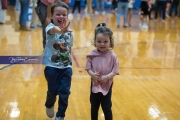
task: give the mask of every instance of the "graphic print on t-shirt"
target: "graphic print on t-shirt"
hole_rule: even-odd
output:
[[[68,40],[70,36],[68,36],[69,34],[68,35],[64,34],[60,36],[58,41],[55,41],[53,45],[53,47],[56,51],[57,50],[59,51],[57,52],[53,55],[52,54],[51,60],[52,62],[58,64],[56,65],[64,66],[68,66],[69,64],[72,65],[71,59],[70,56],[70,50],[69,45],[67,41]]]

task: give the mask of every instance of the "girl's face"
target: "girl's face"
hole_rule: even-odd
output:
[[[51,18],[53,21],[55,25],[62,27],[66,26],[66,22],[68,17],[68,10],[66,8],[62,7],[58,6],[60,7],[56,7],[54,8],[54,12],[55,13],[51,14]]]
[[[103,33],[98,33],[96,36],[95,44],[97,49],[100,51],[98,52],[104,52],[108,50],[110,46],[110,39],[108,35],[107,36],[102,34]]]

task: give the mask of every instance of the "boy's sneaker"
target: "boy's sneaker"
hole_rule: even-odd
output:
[[[46,106],[46,113],[49,118],[53,118],[54,116],[54,106],[51,108],[47,108]]]
[[[55,117],[55,120],[64,120],[64,118],[62,117]]]

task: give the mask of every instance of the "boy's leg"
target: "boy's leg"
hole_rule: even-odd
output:
[[[54,116],[54,105],[56,101],[56,97],[58,88],[58,84],[57,86],[59,75],[56,73],[58,73],[58,69],[50,67],[46,67],[44,71],[45,77],[47,81],[48,88],[47,93],[46,101],[45,103],[47,116],[51,118]]]
[[[65,113],[68,106],[68,100],[70,93],[71,82],[72,72],[72,68],[64,68],[66,69],[61,69],[59,72],[60,78],[59,76],[58,91],[59,98],[58,105],[58,112],[56,113],[56,117],[65,117]]]
[[[112,103],[111,99],[112,93],[112,86],[111,86],[107,95],[103,96],[101,102],[102,109],[104,113],[105,117],[105,120],[112,120],[113,119],[111,107],[112,107]]]

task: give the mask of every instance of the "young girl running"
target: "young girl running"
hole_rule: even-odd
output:
[[[111,111],[112,103],[111,99],[112,93],[113,77],[119,74],[119,63],[115,53],[111,51],[110,47],[111,48],[113,49],[114,45],[113,36],[111,29],[107,28],[105,23],[102,23],[98,24],[95,30],[94,40],[93,45],[97,48],[87,55],[86,68],[85,68],[90,76],[91,76],[91,91],[90,95],[91,111],[91,120],[97,120],[98,118],[98,111],[101,104],[101,106],[105,116],[105,120],[112,120],[112,109]]]

